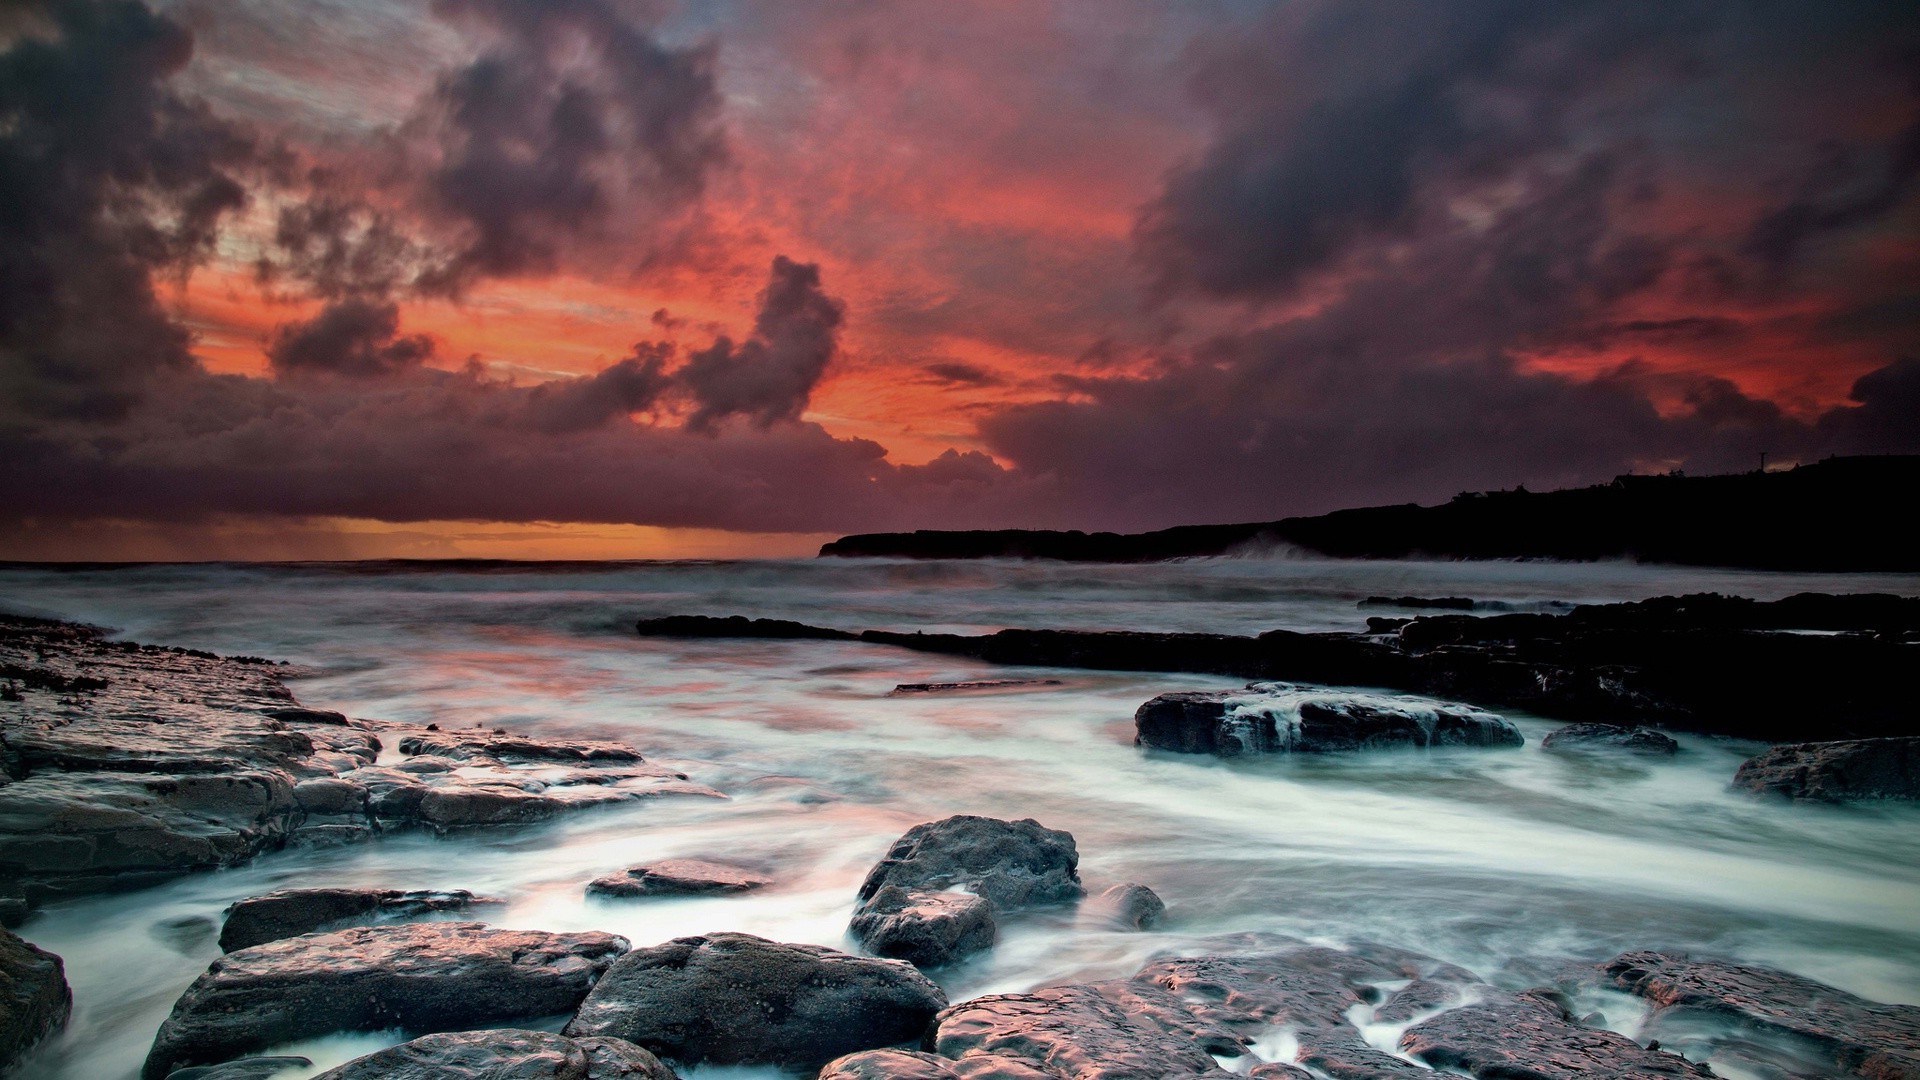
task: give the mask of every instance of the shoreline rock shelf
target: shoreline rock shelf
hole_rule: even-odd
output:
[[[279,677],[289,669],[266,661],[108,640],[96,627],[0,614],[0,660],[21,689],[0,704],[0,914],[10,924],[49,899],[147,885],[186,873],[237,865],[290,844],[353,843],[395,830],[422,828],[443,833],[472,827],[540,822],[572,810],[670,795],[724,796],[619,744],[539,740],[489,731],[439,731],[431,727],[360,720],[300,705]],[[375,762],[390,741],[406,758],[390,765]]]
[[[753,637],[854,641],[971,658],[998,664],[1132,671],[1188,672],[1335,686],[1376,687],[1577,722],[1642,725],[1758,739],[1800,738],[1806,716],[1817,715],[1836,738],[1913,735],[1915,720],[1908,683],[1920,641],[1920,599],[1877,594],[1845,595],[1801,594],[1770,603],[1701,593],[1629,603],[1581,606],[1562,613],[1446,614],[1387,621],[1379,632],[1309,633],[1275,630],[1256,636],[1197,633],[1012,629],[976,636],[867,630],[859,633],[779,621],[682,615],[640,620],[635,629],[645,637]]]

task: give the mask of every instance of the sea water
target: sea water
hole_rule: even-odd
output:
[[[958,813],[1034,819],[1074,834],[1090,891],[1127,881],[1149,884],[1170,906],[1156,931],[1125,933],[1061,910],[1004,919],[996,948],[935,976],[952,999],[1130,974],[1156,952],[1202,949],[1210,936],[1260,930],[1331,943],[1377,941],[1414,949],[1491,976],[1519,957],[1603,958],[1636,948],[1686,949],[1785,968],[1880,1001],[1920,1003],[1920,809],[1905,805],[1807,806],[1756,800],[1727,788],[1735,768],[1761,744],[1683,734],[1673,759],[1543,754],[1538,744],[1554,723],[1507,711],[1528,741],[1519,751],[1461,749],[1225,760],[1144,751],[1132,745],[1132,712],[1158,692],[1238,686],[1217,676],[1014,668],[849,642],[638,639],[635,619],[671,614],[748,614],[844,628],[979,632],[1015,626],[1231,632],[1360,629],[1367,595],[1461,595],[1530,607],[1709,590],[1770,599],[1801,591],[1920,593],[1914,576],[1770,574],[1599,563],[1435,563],[1256,558],[1113,567],[1023,562],[786,561],[556,564],[414,563],[0,568],[0,609],[98,623],[129,639],[289,660],[301,701],[363,717],[624,742],[732,797],[666,799],[583,812],[548,824],[269,853],[249,865],[132,892],[67,901],[36,912],[19,932],[65,959],[76,1002],[72,1024],[26,1067],[30,1080],[130,1079],[176,997],[219,954],[214,939],[226,905],[273,889],[330,885],[469,889],[507,900],[474,916],[509,928],[615,931],[639,946],[722,929],[845,948],[856,887],[893,839],[914,824]],[[586,881],[626,866],[667,857],[721,858],[769,871],[777,885],[737,896],[634,900],[588,898]],[[409,1036],[400,1031],[333,1036],[284,1048],[328,1067]],[[1014,678],[1043,681],[976,692],[893,695],[896,684]],[[1640,1014],[1624,998],[1607,1008],[1608,1024],[1631,1034]],[[777,1076],[769,1071],[706,1068],[701,1078]]]

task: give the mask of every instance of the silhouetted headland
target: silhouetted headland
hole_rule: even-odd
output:
[[[1289,547],[1331,557],[1591,560],[1625,558],[1648,562],[1780,570],[1903,572],[1920,569],[1920,549],[1901,526],[1920,492],[1920,455],[1835,458],[1786,470],[1710,476],[1627,475],[1597,486],[1540,493],[1524,490],[1464,493],[1439,506],[1399,505],[1342,510],[1323,515],[1254,523],[1182,526],[1139,534],[1042,530],[922,531],[850,535],[822,546],[820,556],[946,559],[999,557],[1123,563],[1228,555]]]

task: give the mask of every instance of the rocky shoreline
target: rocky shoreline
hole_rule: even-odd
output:
[[[638,948],[614,933],[492,929],[483,922],[414,921],[449,914],[482,921],[494,899],[461,891],[311,888],[247,898],[229,909],[218,959],[181,996],[156,1037],[142,1080],[264,1080],[298,1061],[255,1056],[301,1038],[399,1028],[418,1037],[326,1072],[334,1080],[380,1077],[673,1077],[675,1065],[763,1065],[833,1080],[1111,1080],[1226,1075],[1355,1080],[1449,1073],[1485,1079],[1708,1076],[1707,1056],[1768,1076],[1920,1077],[1920,1007],[1877,1004],[1785,972],[1711,958],[1644,950],[1607,958],[1539,957],[1481,975],[1408,950],[1359,941],[1338,945],[1265,935],[1226,936],[1151,959],[1131,977],[951,1001],[932,975],[995,946],[1004,924],[1067,909],[1120,933],[1151,931],[1168,909],[1147,883],[1113,882],[1089,899],[1073,835],[1034,822],[963,816],[917,825],[898,838],[850,900],[849,951],[719,931]],[[0,861],[15,922],[41,902],[235,864],[288,845],[361,842],[405,828],[443,832],[544,820],[565,811],[672,794],[719,796],[625,746],[353,719],[299,705],[268,661],[113,642],[92,627],[4,617],[0,637],[8,694],[0,706]],[[1390,708],[1343,692],[1261,682],[1242,692],[1164,695],[1142,705],[1136,724],[1144,747],[1194,753],[1345,753],[1403,746],[1513,747],[1520,734],[1497,714],[1443,700],[1407,699]],[[1892,773],[1879,749],[1844,742],[1783,746],[1742,768],[1742,785],[1807,798],[1896,797],[1915,756],[1900,738]],[[1765,633],[1753,624],[1877,613],[1881,626],[1846,639],[1852,646],[1911,649],[1910,602],[1801,602],[1791,615],[1714,599],[1562,616],[1604,635],[1653,611],[1686,611],[1696,632]],[[0,1071],[64,1025],[72,1005],[58,958],[0,930]],[[613,873],[581,887],[629,904],[660,895],[743,893],[770,883],[750,868],[709,860],[666,860]],[[1667,754],[1658,731],[1588,721],[1556,733],[1557,752]],[[918,635],[854,635],[791,624],[680,619],[673,631],[898,642]],[[1139,656],[1141,635],[1077,635],[1040,641],[1095,662]],[[1393,628],[1395,638],[1453,644],[1513,640],[1416,618]],[[1325,638],[1424,656],[1380,633]],[[1601,1009],[1625,994],[1647,1017],[1613,1024]]]

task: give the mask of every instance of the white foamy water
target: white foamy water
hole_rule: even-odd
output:
[[[1554,723],[1506,712],[1529,740],[1519,751],[1448,750],[1226,761],[1144,752],[1131,746],[1133,709],[1158,692],[1240,685],[1209,676],[1016,669],[849,643],[638,640],[633,620],[672,613],[747,614],[842,627],[976,631],[1012,626],[1224,631],[1359,629],[1365,595],[1461,595],[1518,602],[1623,600],[1704,589],[1772,599],[1802,590],[1920,592],[1916,577],[1781,575],[1592,564],[1217,560],[1135,567],[861,561],[491,566],[190,566],[76,570],[0,567],[0,609],[97,622],[137,640],[288,659],[315,672],[292,683],[305,703],[369,717],[623,741],[733,796],[730,800],[679,799],[590,811],[545,826],[272,853],[243,868],[185,878],[140,892],[66,902],[35,914],[20,933],[65,958],[77,1001],[73,1026],[26,1070],[32,1080],[119,1080],[132,1076],[174,999],[218,954],[213,937],[227,903],[276,888],[330,885],[467,888],[509,900],[481,916],[506,927],[616,931],[640,945],[717,929],[843,947],[855,889],[868,867],[910,825],[956,813],[1033,818],[1076,835],[1089,889],[1135,880],[1155,888],[1171,908],[1159,932],[1123,934],[1061,912],[1005,921],[997,948],[937,977],[954,1000],[1054,981],[1131,974],[1149,955],[1223,933],[1258,929],[1335,942],[1372,939],[1423,951],[1489,975],[1513,957],[1545,954],[1602,958],[1633,947],[1684,948],[1784,967],[1882,1001],[1920,1002],[1920,809],[1882,804],[1841,808],[1760,803],[1726,790],[1735,767],[1757,744],[1684,735],[1672,761],[1544,755],[1537,744]],[[778,886],[744,896],[643,901],[587,899],[590,877],[659,857],[719,857],[772,870]],[[894,684],[1015,677],[1060,681],[983,693],[888,696]],[[404,1037],[398,1032],[334,1037],[290,1048],[329,1066]],[[772,1074],[706,1068],[700,1080]],[[1625,1005],[1607,1013],[1625,1031],[1637,1018]]]

